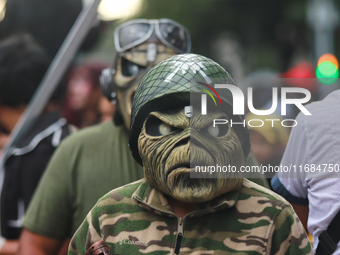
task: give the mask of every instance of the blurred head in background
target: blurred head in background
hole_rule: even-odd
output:
[[[190,52],[191,44],[189,32],[180,24],[172,20],[168,19],[150,20],[143,19],[133,20],[123,23],[116,28],[114,32],[114,40],[117,53],[114,59],[112,67],[103,71],[101,78],[101,83],[104,95],[117,106],[114,116],[114,121],[116,125],[124,125],[129,129],[132,102],[134,94],[141,79],[154,65],[169,57],[177,54]]]
[[[0,42],[0,125],[2,134],[9,134],[12,130],[38,87],[50,63],[50,58],[43,48],[37,44],[32,36],[28,34],[16,34]]]
[[[104,64],[98,63],[85,63],[87,64],[75,65],[71,67],[66,79],[67,79],[67,91],[63,111],[63,116],[72,124],[80,128],[101,122],[101,114],[98,108],[99,103],[102,93],[100,87],[99,77],[102,69],[106,67]]]

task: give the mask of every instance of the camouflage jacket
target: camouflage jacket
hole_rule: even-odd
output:
[[[105,241],[111,250],[112,254],[124,254],[128,255],[143,254],[235,254],[239,255],[278,254],[286,254],[296,255],[313,254],[310,243],[302,225],[292,208],[282,197],[260,186],[245,179],[240,190],[225,194],[210,201],[200,204],[200,208],[182,218],[178,218],[172,211],[166,199],[162,193],[142,180],[123,186],[108,193],[97,202],[73,237],[69,247],[69,255],[78,254],[84,254],[91,245],[98,241]]]

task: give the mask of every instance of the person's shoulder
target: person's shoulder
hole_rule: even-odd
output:
[[[82,129],[78,131],[73,133],[63,140],[63,146],[70,146],[72,143],[73,145],[80,144],[97,143],[104,140],[109,140],[122,133],[124,133],[123,127],[119,127],[115,126],[112,122],[105,122],[107,123],[102,123],[98,124],[88,127]]]
[[[317,101],[315,101],[309,104],[305,105],[306,109],[310,112],[312,116],[314,115],[318,115],[327,117],[330,113],[334,112],[338,112],[339,109],[340,111],[340,102],[339,104],[340,98],[340,89],[334,91],[327,95],[324,99]],[[302,116],[301,112],[299,115]],[[325,111],[327,114],[325,115]]]
[[[240,191],[240,195],[242,200],[252,200],[256,201],[256,204],[262,205],[266,208],[269,204],[276,208],[281,210],[285,208],[286,207],[291,207],[288,201],[273,191],[246,179],[245,180],[244,178],[242,187]]]
[[[134,193],[135,193],[140,186],[144,183],[144,179],[141,179],[136,181],[117,188],[110,191],[99,199],[96,205],[97,208],[100,208],[110,206],[115,206],[122,203],[127,204],[136,204],[135,200],[133,198]]]
[[[71,136],[67,139],[76,139],[83,138],[81,139],[91,138],[94,136],[99,136],[103,135],[103,131],[113,130],[115,128],[112,122],[106,122],[108,123],[103,123],[97,124],[87,127],[84,128],[76,132]]]
[[[327,95],[324,99],[317,101],[304,105],[304,106],[308,111],[311,115],[306,115],[302,112],[299,113],[296,118],[296,123],[297,125],[292,128],[291,136],[297,134],[299,138],[305,136],[308,130],[322,130],[320,129],[315,129],[315,125],[320,126],[319,123],[332,123],[336,126],[340,122],[337,116],[340,109],[340,90],[336,90],[331,93]]]

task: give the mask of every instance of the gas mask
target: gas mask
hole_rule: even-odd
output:
[[[131,51],[119,54],[117,61],[117,66],[116,73],[113,80],[117,87],[116,91],[117,107],[125,125],[128,129],[130,125],[131,109],[134,94],[141,79],[151,67],[163,60],[177,54],[174,50],[166,47],[164,45],[152,43],[145,43],[135,47]],[[148,61],[147,55],[153,55]],[[115,117],[116,121],[119,119]]]
[[[162,19],[158,20],[134,20],[124,23],[116,28],[114,35],[115,46],[117,51],[117,55],[114,62],[113,68],[103,70],[101,82],[104,93],[113,103],[117,103],[117,108],[114,119],[116,125],[124,124],[128,129],[130,125],[131,107],[134,94],[141,79],[151,67],[165,59],[179,53],[189,52],[191,43],[188,31],[178,23],[168,19]]]

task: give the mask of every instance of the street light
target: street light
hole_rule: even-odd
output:
[[[5,10],[6,0],[0,0],[0,23],[4,18],[5,14]]]
[[[108,21],[122,19],[130,17],[139,12],[141,8],[142,4],[142,0],[102,0],[99,5],[98,10],[99,17],[101,20]],[[84,4],[90,0],[83,0]]]

